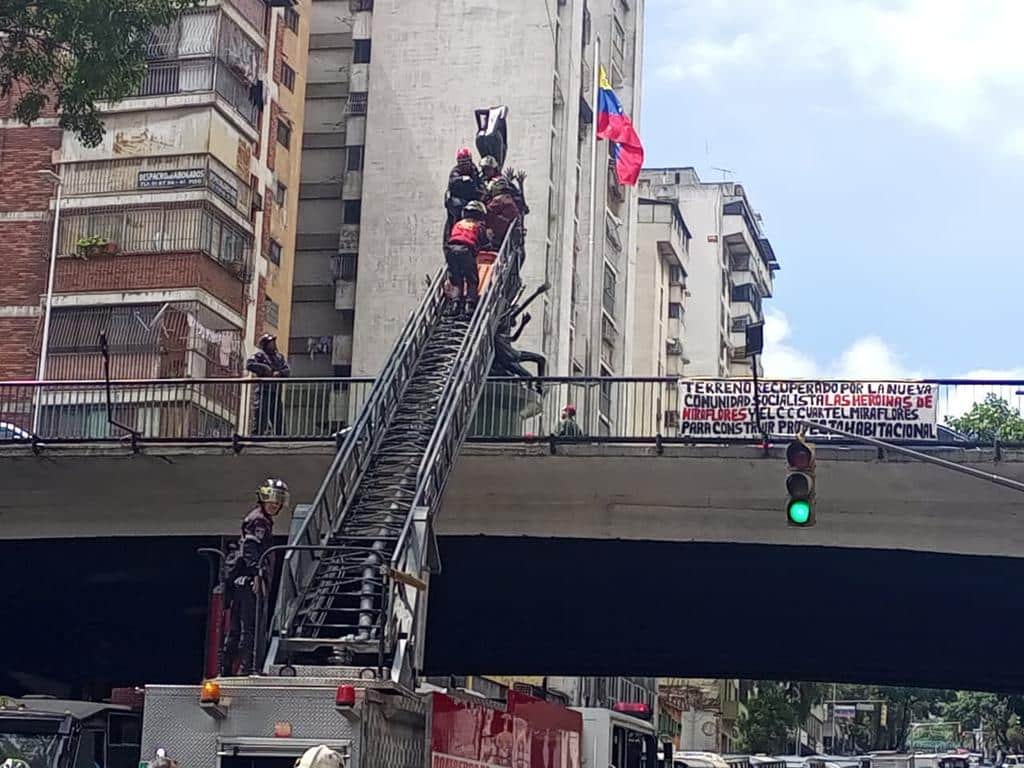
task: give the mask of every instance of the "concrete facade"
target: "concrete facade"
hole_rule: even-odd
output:
[[[635,306],[629,341],[633,351],[631,376],[682,376],[685,365],[686,311],[688,292],[689,245],[691,237],[676,203],[670,200],[643,199],[639,200]]]
[[[307,93],[307,149],[315,152],[303,169],[304,200],[300,224],[300,256],[296,282],[296,334],[334,346],[330,368],[359,375],[376,373],[389,353],[391,343],[422,295],[426,277],[442,264],[443,191],[457,146],[474,145],[474,109],[499,104],[509,106],[509,165],[527,172],[526,195],[530,205],[524,280],[530,288],[546,281],[551,285],[521,343],[548,354],[550,374],[624,372],[628,360],[624,338],[634,243],[635,196],[609,176],[607,143],[598,143],[596,176],[591,176],[594,62],[598,50],[626,110],[639,113],[639,71],[642,54],[643,0],[536,0],[515,6],[493,0],[337,2],[317,0],[313,11],[317,24],[310,71],[318,86]],[[295,364],[311,373],[328,373],[327,352],[306,364],[295,348]],[[590,235],[591,178],[596,182],[594,236]],[[601,298],[607,286],[614,299],[604,310]]]
[[[759,215],[752,210],[742,185],[731,182],[703,182],[693,168],[644,169],[639,186],[641,197],[677,201],[693,238],[690,243],[690,265],[687,280],[689,294],[686,333],[683,344],[686,359],[685,372],[687,376],[747,376],[751,374],[750,362],[745,355],[745,329],[748,324],[764,322],[763,301],[772,295],[774,275],[779,266],[770,243],[764,234]]]

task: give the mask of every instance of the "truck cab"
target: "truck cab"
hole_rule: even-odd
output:
[[[647,721],[619,711],[597,708],[573,708],[583,716],[583,768],[655,768],[659,765],[658,746],[653,725]]]
[[[0,764],[6,768],[134,768],[138,765],[141,728],[141,715],[128,706],[105,703],[42,698],[18,698],[0,697]]]

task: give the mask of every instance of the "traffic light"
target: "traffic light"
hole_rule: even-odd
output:
[[[815,459],[813,446],[798,438],[787,445],[786,456],[788,467],[786,486],[788,495],[787,508],[787,524],[796,527],[809,527],[816,524],[815,505]]]

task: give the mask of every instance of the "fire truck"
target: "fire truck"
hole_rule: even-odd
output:
[[[471,317],[451,312],[443,267],[435,276],[418,308],[411,314],[370,393],[347,432],[314,500],[295,509],[287,545],[270,548],[282,556],[276,604],[260,603],[257,612],[259,630],[270,616],[268,631],[254,651],[253,666],[261,675],[215,677],[200,685],[147,687],[141,748],[144,760],[162,751],[183,768],[290,768],[306,750],[323,745],[337,752],[346,768],[610,768],[654,768],[657,758],[653,726],[625,703],[618,710],[574,710],[512,691],[500,704],[458,690],[426,690],[421,680],[430,576],[442,566],[433,528],[444,490],[484,390],[495,352],[494,336],[507,326],[523,288],[519,272],[524,259],[522,221],[516,221],[497,251],[481,259],[481,297]],[[476,111],[478,152],[504,166],[507,148],[506,107],[493,107]]]

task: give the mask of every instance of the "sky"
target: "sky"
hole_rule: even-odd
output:
[[[743,183],[753,207],[760,212],[780,265],[774,297],[766,303],[765,373],[770,376],[881,378],[902,376],[1024,378],[1024,349],[1018,342],[1024,267],[1021,207],[1024,170],[1024,58],[1020,43],[1024,6],[1020,0],[647,0],[643,100],[639,129],[649,166],[695,166],[704,180],[722,180],[721,167],[733,171],[727,178]]]

